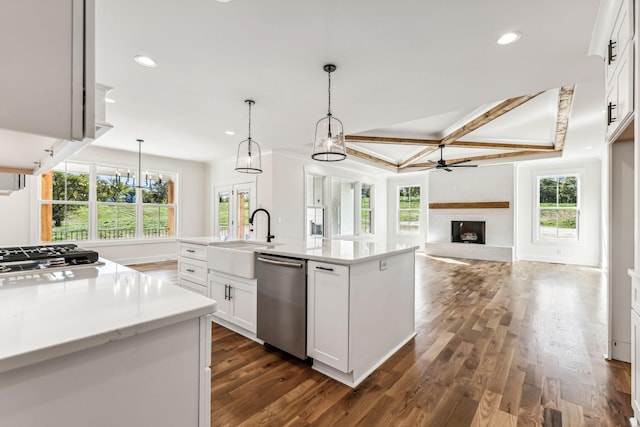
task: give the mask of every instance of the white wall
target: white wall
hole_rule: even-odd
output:
[[[0,247],[12,246],[30,244],[36,244],[35,240],[38,236],[32,236],[32,230],[31,225],[32,217],[31,206],[32,200],[37,191],[38,177],[27,177],[27,185],[25,189],[13,192],[7,196],[0,196]]]
[[[520,163],[517,168],[516,219],[517,226],[516,247],[516,259],[595,266],[599,266],[601,262],[601,163],[599,159],[582,159],[576,160],[558,159]],[[536,215],[537,175],[580,174],[580,195],[579,242],[568,242],[554,241],[536,242],[535,236],[536,228]]]
[[[305,174],[312,174],[343,178],[373,184],[375,189],[376,206],[375,221],[376,237],[386,238],[386,211],[385,207],[386,195],[386,176],[377,169],[348,160],[335,164],[314,161],[304,156],[287,152],[276,151],[262,154],[263,173],[256,176],[257,206],[267,209],[271,215],[271,230],[276,239],[305,239]],[[213,229],[213,192],[215,187],[249,181],[247,175],[235,172],[235,161],[231,159],[213,162],[208,165],[208,173],[210,180],[207,197],[207,232],[211,233]],[[264,236],[264,231],[258,223],[255,230],[257,236]]]
[[[142,168],[163,171],[173,171],[178,173],[177,193],[178,205],[176,214],[177,236],[195,236],[204,234],[206,230],[204,197],[206,185],[206,164],[147,155],[143,151]],[[38,244],[38,206],[36,202],[39,177],[31,177],[27,189],[14,193],[10,196],[0,198],[0,245],[29,244]],[[102,257],[126,264],[154,261],[177,258],[177,248],[175,238],[153,240],[142,240],[80,242],[82,246],[96,250]],[[94,146],[90,146],[67,161],[97,162],[108,165],[114,165],[136,169],[138,159],[137,152],[127,152]]]
[[[451,221],[461,220],[474,221],[485,221],[485,244],[489,246],[499,246],[514,247],[514,183],[515,173],[513,164],[506,165],[482,166],[475,168],[456,169],[452,172],[434,171],[429,173],[429,203],[458,202],[490,202],[509,201],[509,208],[489,209],[429,209],[429,220],[427,242],[451,242]]]

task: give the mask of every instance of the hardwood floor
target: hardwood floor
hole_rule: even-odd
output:
[[[530,262],[506,263],[432,258],[418,255],[416,259],[416,337],[396,353],[357,388],[351,389],[312,370],[307,364],[271,347],[260,345],[215,324],[213,330],[212,426],[294,425],[346,426],[626,426],[632,413],[630,402],[630,364],[605,361],[607,308],[605,279],[600,271],[582,267]]]

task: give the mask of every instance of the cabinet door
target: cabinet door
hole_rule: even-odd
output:
[[[631,342],[631,380],[632,384],[631,391],[631,401],[635,419],[637,419],[640,415],[640,384],[639,380],[640,370],[640,316],[633,310],[631,310]]]
[[[326,364],[343,372],[349,372],[348,354],[349,340],[349,267],[310,261],[308,265],[307,336],[307,355],[318,361]]]
[[[254,333],[256,332],[257,299],[256,288],[255,286],[245,284],[241,282],[232,280],[228,282],[231,287],[230,292],[230,304],[229,321],[237,325]]]
[[[61,0],[39,1],[3,1],[0,23],[3,33],[0,49],[4,58],[0,83],[3,107],[0,111],[0,127],[59,139],[79,141],[86,137],[94,138],[95,134],[94,101],[95,73],[94,68],[94,0]]]
[[[229,292],[227,286],[229,284],[213,275],[210,275],[209,280],[209,286],[210,298],[214,299],[217,303],[217,310],[212,315],[225,320],[228,320],[229,314],[229,305],[228,294]]]

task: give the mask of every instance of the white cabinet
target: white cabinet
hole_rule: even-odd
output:
[[[216,318],[237,326],[255,335],[256,331],[257,304],[256,279],[243,279],[239,277],[213,271],[209,275],[209,287],[211,291],[210,297],[218,302],[217,311],[212,315]]]
[[[178,260],[178,283],[180,286],[206,296],[210,295],[207,280],[208,274],[206,252],[206,246],[180,242],[178,244],[179,255]]]
[[[0,17],[0,26],[3,36],[0,42],[0,53],[3,60],[0,90],[3,106],[0,110],[0,127],[17,131],[72,141],[81,141],[85,138],[94,138],[95,34],[95,11],[94,0],[53,0],[45,1],[23,0],[3,2]]]
[[[607,140],[612,143],[628,125],[631,121],[634,108],[634,40],[633,0],[622,0],[612,24],[605,55],[606,106]]]
[[[307,355],[312,358],[345,373],[349,371],[349,267],[325,263],[309,261],[308,266],[307,293]]]

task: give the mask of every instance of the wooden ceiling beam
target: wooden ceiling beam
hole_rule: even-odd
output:
[[[440,140],[422,139],[401,138],[389,137],[366,136],[352,135],[346,135],[344,139],[348,142],[367,143],[385,144],[404,145],[417,145],[421,146],[428,145],[440,145]]]
[[[440,141],[440,145],[448,145],[471,132],[505,114],[539,95],[544,92],[540,92],[533,95],[528,95],[507,99],[496,106],[460,127],[452,132]],[[416,160],[434,151],[430,146],[411,156],[399,165],[400,170],[410,165]]]
[[[556,123],[555,131],[554,148],[557,151],[562,151],[564,147],[569,120],[575,89],[575,85],[570,86],[563,86],[560,90],[558,100],[558,105]]]
[[[409,146],[440,146],[441,140],[386,137],[368,136],[346,135],[344,139],[348,142],[370,144],[408,145]],[[485,141],[481,142],[477,141],[454,141],[447,145],[452,146],[470,148],[495,149],[518,149],[544,151],[553,151],[555,147],[542,145],[528,144],[506,143]]]
[[[506,153],[501,153],[497,154],[480,156],[460,158],[456,159],[448,159],[446,163],[450,164],[467,160],[470,161],[476,161],[507,158],[524,156],[536,154],[541,154],[541,151],[524,150],[526,151],[521,151]],[[411,165],[411,168],[419,168],[432,167],[434,163],[415,163]]]
[[[33,169],[9,167],[0,166],[0,173],[6,173],[19,174],[32,175],[33,173]]]
[[[397,164],[370,154],[364,153],[349,147],[346,147],[347,154],[351,156],[357,157],[368,161],[382,165],[387,167],[391,167],[397,170]]]

